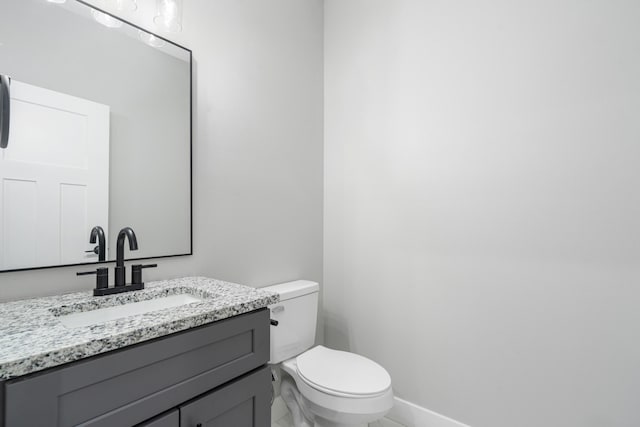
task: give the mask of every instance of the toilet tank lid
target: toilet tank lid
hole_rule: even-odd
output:
[[[275,292],[280,295],[280,300],[282,301],[298,297],[312,293],[315,293],[319,291],[319,284],[316,282],[305,280],[299,280],[295,281],[269,286],[262,289]]]

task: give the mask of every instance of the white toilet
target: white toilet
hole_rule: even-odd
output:
[[[295,427],[362,427],[383,417],[393,407],[393,395],[390,376],[384,368],[369,359],[352,353],[334,350],[321,346],[312,347],[315,339],[319,284],[301,280],[262,288],[280,294],[280,303],[269,306],[272,320],[277,321],[277,326],[271,326],[271,354],[269,364],[280,364],[283,370],[291,376],[282,378],[281,395],[293,416]]]

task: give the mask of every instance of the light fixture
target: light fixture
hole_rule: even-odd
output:
[[[165,41],[158,37],[154,35],[141,30],[139,30],[138,33],[141,40],[150,46],[157,48],[159,48],[163,47],[166,43]]]
[[[183,0],[156,0],[157,9],[157,13],[154,19],[155,24],[159,26],[162,29],[168,32],[180,32],[182,29],[182,6]]]
[[[122,21],[111,16],[103,12],[99,11],[95,9],[91,9],[91,13],[94,19],[99,23],[109,28],[118,28],[123,25]]]
[[[53,3],[61,4],[66,2],[66,0],[47,0],[48,2]]]

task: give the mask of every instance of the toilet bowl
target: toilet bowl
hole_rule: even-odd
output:
[[[283,398],[291,410],[292,404],[303,405],[302,412],[307,409],[307,422],[314,422],[316,426],[364,426],[383,417],[393,407],[393,394],[389,375],[381,366],[363,357],[350,353],[332,350],[322,346],[317,346],[297,357],[281,363],[283,370],[290,375],[296,388],[291,390],[291,394],[285,394]]]
[[[271,363],[280,365],[285,374],[281,384],[281,395],[292,414],[295,427],[362,427],[383,417],[393,407],[393,394],[390,376],[382,366],[360,355],[319,346],[308,349],[313,345],[316,324],[318,283],[306,281],[296,281],[264,288],[280,294],[281,302],[270,306],[272,320],[277,320],[277,325],[271,328]]]

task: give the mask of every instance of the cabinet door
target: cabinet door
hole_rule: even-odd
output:
[[[136,427],[180,427],[179,411],[176,409],[169,412],[137,425]]]
[[[271,391],[271,377],[269,368],[265,366],[199,398],[187,404],[180,407],[180,427],[270,427],[271,409],[270,405]]]

